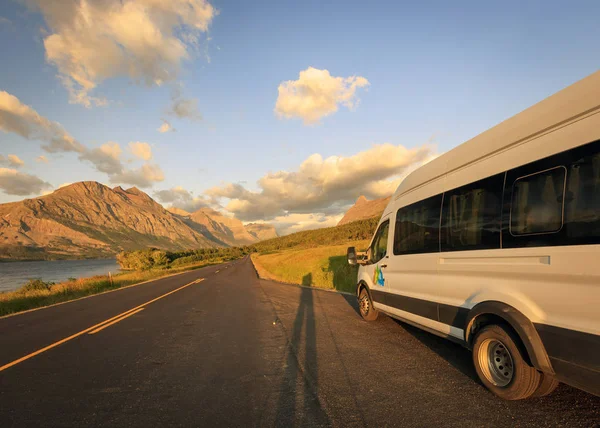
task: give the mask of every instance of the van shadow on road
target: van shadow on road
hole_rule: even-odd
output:
[[[445,360],[451,365],[462,373],[478,383],[481,384],[478,378],[471,359],[469,351],[462,346],[447,339],[434,335],[404,322],[391,318],[397,325],[429,349],[434,352]]]

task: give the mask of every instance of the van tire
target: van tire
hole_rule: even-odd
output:
[[[541,384],[541,374],[536,369],[528,364],[524,352],[520,349],[521,341],[512,331],[502,325],[488,325],[476,333],[473,344],[472,357],[477,374],[482,383],[492,392],[499,397],[508,400],[519,400],[529,398]]]
[[[358,301],[359,311],[364,321],[374,321],[378,318],[379,312],[374,308],[373,303],[369,294],[365,287],[362,287],[358,297]]]
[[[551,376],[541,372],[541,379],[540,384],[536,390],[531,397],[533,398],[537,398],[546,396],[552,393],[558,386],[560,382]]]

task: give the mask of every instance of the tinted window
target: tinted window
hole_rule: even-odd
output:
[[[600,244],[600,141],[597,141],[536,161],[507,172],[504,203],[502,248],[568,245]],[[566,192],[564,185],[566,175]]]
[[[372,254],[371,261],[375,263],[382,259],[386,255],[387,251],[387,247],[389,226],[389,221],[385,221],[387,222],[382,223],[377,233],[377,235],[373,243],[371,254]]]
[[[502,195],[505,174],[499,174],[444,193],[441,238],[441,251],[453,251],[500,248],[500,240],[502,201]]]
[[[564,217],[566,239],[573,244],[582,243],[598,243],[600,236],[600,143],[589,144],[589,150],[579,152],[568,167],[567,180],[567,190],[565,198]]]
[[[411,205],[400,209],[397,213],[394,240],[394,255],[433,252],[439,252],[439,231],[440,213],[442,198],[442,194]]]
[[[514,182],[512,191],[510,232],[514,235],[520,235],[557,232],[562,228],[563,218],[563,197],[566,175],[566,170],[563,166],[526,176],[518,179]]]

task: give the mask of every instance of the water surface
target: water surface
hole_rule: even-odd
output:
[[[114,274],[119,271],[119,266],[115,259],[97,259],[95,260],[73,260],[51,261],[4,262],[0,263],[0,292],[5,291],[10,291],[20,287],[27,283],[29,279],[42,279],[43,281],[60,282],[72,278],[90,277],[96,275],[105,275],[110,272]]]

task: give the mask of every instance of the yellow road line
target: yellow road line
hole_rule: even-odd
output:
[[[140,308],[123,316],[113,321],[103,325],[100,327],[88,333],[89,335],[95,334],[104,329],[125,319],[140,312],[140,311],[144,310],[144,308]]]
[[[149,301],[145,303],[99,323],[93,326],[72,335],[20,358],[0,367],[0,372],[40,354],[78,337],[82,335],[98,328],[103,325],[111,322],[138,309],[150,304],[167,296],[183,289],[191,285],[199,283],[205,279],[201,278],[185,285]]]

